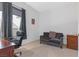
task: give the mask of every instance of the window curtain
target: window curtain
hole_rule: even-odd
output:
[[[24,33],[23,38],[24,39],[28,38],[26,36],[26,14],[24,9],[22,9],[22,18],[20,28],[20,30]]]
[[[3,2],[3,27],[4,31],[3,29],[4,38],[7,38],[12,37],[12,11],[13,11],[12,7],[12,3],[7,2]],[[26,39],[27,38],[26,33],[26,14],[24,9],[20,10],[23,12],[21,14],[22,18],[20,26],[20,30],[24,33],[23,38],[24,39]],[[16,10],[15,9],[15,11],[16,11]],[[16,14],[16,13],[15,12],[15,14]]]
[[[20,16],[22,16],[22,12],[18,7],[12,6],[12,14],[15,15],[22,17]]]
[[[3,30],[4,36],[4,38],[7,38],[12,37],[12,3],[4,2],[3,3],[3,24],[4,32]]]

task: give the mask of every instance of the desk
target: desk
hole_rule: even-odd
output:
[[[0,57],[10,57],[14,56],[14,46],[15,44],[11,42],[10,42],[7,40],[0,40]]]

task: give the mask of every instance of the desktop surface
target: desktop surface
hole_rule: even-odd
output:
[[[3,40],[5,39],[1,40],[0,41],[0,57],[10,57],[14,56],[14,48],[15,44],[14,43],[7,40]]]

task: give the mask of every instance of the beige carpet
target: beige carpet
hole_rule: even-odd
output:
[[[15,50],[18,51],[22,51],[22,53],[21,57],[77,57],[78,55],[78,51],[76,50],[69,49],[64,47],[62,50],[61,48],[48,45],[44,44],[40,44],[39,41],[34,41],[30,43],[23,46],[19,49]]]

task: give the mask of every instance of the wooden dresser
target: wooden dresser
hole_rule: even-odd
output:
[[[67,48],[73,49],[77,50],[78,48],[78,36],[74,35],[67,35]]]

